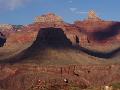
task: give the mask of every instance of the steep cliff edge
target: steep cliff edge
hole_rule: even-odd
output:
[[[57,16],[54,14],[49,13],[38,17],[36,18],[34,23],[29,25],[27,25],[20,29],[13,32],[10,32],[4,47],[0,48],[1,50],[3,49],[3,53],[5,50],[2,48],[5,48],[11,49],[10,52],[5,52],[7,53],[16,52],[16,51],[21,52],[26,48],[30,47],[37,37],[39,32],[41,32],[48,28],[57,28],[61,29],[64,33],[66,38],[71,42],[73,47],[75,47],[81,51],[82,51],[92,56],[103,58],[112,58],[114,55],[115,54],[119,52],[120,44],[120,31],[119,33],[120,27],[120,22],[105,21],[100,19],[97,19],[97,20],[93,17],[89,17],[91,18],[83,21],[75,21],[75,23],[73,24],[69,24],[64,22],[61,18],[62,17]],[[45,29],[41,31],[42,28],[44,28]],[[52,35],[54,37],[56,33]],[[48,36],[46,35],[42,34],[44,35],[42,36]],[[59,44],[59,39],[57,43]],[[49,39],[47,41],[48,44],[49,40]],[[41,42],[43,41],[39,41],[37,42]],[[51,30],[50,30],[48,31],[53,31]],[[47,45],[50,46],[50,45],[51,44]],[[50,38],[52,37],[47,37]],[[23,48],[20,47],[25,47]],[[12,50],[11,48],[12,46]],[[40,48],[39,46],[38,48]]]
[[[39,89],[39,90],[43,89],[58,90],[59,88],[64,90],[68,89],[75,87],[79,88],[78,90],[84,89],[95,90],[89,88],[93,87],[102,87],[112,85],[120,82],[120,64],[119,66],[120,60],[120,22],[104,21],[99,18],[95,15],[90,13],[89,19],[82,21],[77,21],[73,24],[66,23],[59,17],[54,14],[49,13],[49,14],[37,17],[34,23],[27,25],[22,28],[15,30],[11,30],[4,34],[4,38],[2,32],[0,38],[0,43],[2,47],[0,47],[0,89],[9,90],[35,90]]]

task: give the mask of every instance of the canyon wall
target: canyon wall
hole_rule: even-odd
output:
[[[78,46],[83,47],[87,49],[93,50],[99,52],[110,52],[110,51],[118,49],[120,45],[120,22],[106,21],[100,19],[95,20],[94,15],[93,15],[92,19],[88,19],[81,21],[75,21],[75,23],[73,24],[65,23],[60,17],[50,13],[51,14],[47,14],[37,17],[37,21],[34,22],[34,23],[27,25],[22,28],[21,28],[17,31],[18,30],[14,31],[14,30],[9,32],[9,37],[7,39],[6,45],[8,45],[8,43],[12,45],[14,41],[14,43],[19,43],[17,44],[24,43],[22,44],[26,43],[33,42],[36,38],[38,32],[43,28],[51,28],[49,27],[56,28],[61,28],[64,32],[67,37],[72,43],[74,46]],[[41,18],[43,19],[45,20],[41,20]]]
[[[0,68],[1,68],[0,71],[0,87],[5,88],[10,90],[13,89],[13,90],[17,88],[19,90],[25,90],[33,85],[35,86],[39,85],[40,87],[44,87],[44,85],[47,85],[47,81],[50,84],[59,83],[61,86],[68,83],[69,84],[73,84],[73,83],[77,86],[81,87],[82,88],[86,88],[92,86],[96,86],[111,85],[112,83],[116,83],[120,81],[120,65],[118,64],[116,64],[111,65],[77,65],[59,66],[44,66],[26,65],[15,65],[11,67],[12,66],[7,66],[1,65]],[[67,81],[66,83],[64,80],[65,78]],[[44,82],[44,84],[41,83]],[[28,77],[30,78],[27,78]],[[35,83],[37,84],[34,84]]]

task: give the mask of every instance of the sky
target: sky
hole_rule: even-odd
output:
[[[102,19],[107,20],[120,21],[120,0],[0,0],[0,23],[3,24],[31,24],[34,20],[35,17],[38,16],[51,12],[56,14],[57,15],[61,16],[64,20],[65,22],[72,23],[77,20],[82,20],[86,18],[87,17],[87,13],[89,10],[93,10],[96,11],[97,15],[101,17]]]

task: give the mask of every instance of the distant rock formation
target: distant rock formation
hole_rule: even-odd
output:
[[[0,24],[0,30],[8,30],[13,29],[13,26],[10,24]]]
[[[58,22],[62,22],[63,21],[61,17],[60,16],[56,16],[56,15],[52,13],[50,13],[40,16],[38,16],[36,17],[34,22],[37,23],[44,23],[48,22],[49,23]]]
[[[63,30],[66,36],[72,43],[72,45],[82,46],[83,47],[88,48],[92,50],[101,51],[107,51],[118,48],[119,46],[118,42],[120,42],[120,31],[119,33],[120,27],[120,22],[106,21],[102,20],[97,16],[95,12],[91,10],[88,15],[88,19],[83,21],[77,21],[73,24],[66,23],[60,18],[62,17],[56,16],[57,15],[51,13],[36,17],[35,20],[36,21],[32,24],[28,24],[30,25],[25,26],[18,31],[17,29],[16,32],[12,32],[9,36],[7,40],[7,44],[9,41],[9,45],[11,43],[22,43],[20,44],[28,43],[34,41],[35,41],[37,34],[42,28],[59,28]],[[114,43],[115,47],[114,48],[112,43]],[[100,49],[103,48],[105,49]],[[116,42],[116,46],[115,44]]]
[[[96,12],[94,10],[90,10],[88,13],[88,20],[97,20],[95,21],[100,20],[101,20],[99,16],[97,16]]]

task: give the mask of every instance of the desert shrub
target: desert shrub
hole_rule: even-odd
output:
[[[83,90],[78,87],[76,87],[72,86],[74,87],[69,87],[69,90]]]
[[[120,83],[114,83],[112,84],[113,90],[118,90],[116,89],[120,90]]]

